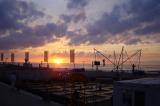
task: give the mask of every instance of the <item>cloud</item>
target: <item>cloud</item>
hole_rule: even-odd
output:
[[[85,11],[82,10],[71,14],[66,15],[68,14],[63,14],[59,17],[63,20],[64,20],[64,22],[68,23],[72,22],[77,23],[80,21],[85,21],[86,17],[86,15]]]
[[[9,30],[17,30],[24,26],[25,22],[33,20],[39,17],[42,17],[44,14],[40,11],[36,10],[35,6],[33,5],[35,4],[24,2],[25,1],[9,0],[0,0],[0,21],[1,19],[0,24],[0,33],[4,33]]]
[[[86,14],[85,7],[88,5],[89,1],[87,0],[68,0],[67,4],[67,8],[70,13],[68,14],[64,14],[60,15],[60,20],[61,18],[64,22],[69,23],[73,22],[73,23],[77,24],[79,22],[84,22],[87,17],[86,18]]]
[[[156,21],[158,22],[154,22],[151,24],[146,26],[139,29],[135,30],[135,34],[142,35],[150,35],[148,34],[152,35],[150,34],[160,33],[160,27],[159,29],[160,25],[160,21]]]
[[[159,42],[159,38],[157,41],[160,31],[160,0],[129,0],[125,3],[114,6],[112,12],[105,12],[98,20],[93,23],[88,24],[82,28],[85,30],[81,32],[76,31],[76,27],[74,31],[68,31],[68,26],[69,28],[70,23],[74,23],[75,27],[85,21],[87,17],[86,16],[85,8],[89,2],[88,0],[68,0],[67,7],[70,12],[65,14],[61,14],[59,18],[64,21],[55,23],[51,22],[41,25],[29,26],[29,23],[35,22],[38,18],[45,17],[45,13],[37,8],[36,8],[35,4],[29,2],[14,0],[0,0],[0,49],[13,49],[17,48],[38,47],[44,45],[50,42],[54,42],[60,40],[58,39],[64,36],[70,40],[69,45],[92,44],[101,44],[108,43],[117,44],[121,43],[128,44],[135,44],[147,42],[146,38],[153,38],[147,40],[154,40],[150,42]],[[142,39],[145,38],[145,41]]]
[[[87,27],[87,32],[84,36],[80,35],[76,37],[72,37],[71,40],[71,44],[75,44],[74,43],[77,45],[86,42],[88,42],[88,44],[98,44],[107,43],[111,42],[109,40],[111,37],[116,39],[117,34],[123,38],[127,35],[138,36],[140,37],[135,39],[134,39],[131,37],[128,38],[131,40],[126,39],[126,43],[124,40],[122,43],[129,44],[133,44],[139,42],[139,43],[142,42],[143,39],[140,38],[143,36],[148,37],[146,36],[151,36],[160,32],[160,28],[159,30],[160,24],[160,1],[158,0],[128,0],[128,1],[120,5],[116,5],[110,13],[104,13],[101,18],[92,24],[89,24]],[[120,43],[118,41],[114,43]]]
[[[45,15],[42,11],[38,10],[34,4],[22,1],[14,0],[0,0],[0,44],[0,49],[3,50],[20,48],[35,47],[41,46],[49,42],[53,42],[58,40],[60,37],[64,36],[65,32],[66,32],[67,28],[66,24],[62,23],[53,23],[53,22],[42,25],[38,25],[34,27],[29,26],[28,24],[39,18],[43,17]]]
[[[60,37],[64,36],[67,26],[66,28],[65,24],[59,24],[49,23],[45,25],[40,25],[33,28],[27,27],[27,26],[22,28],[20,31],[16,31],[10,32],[9,36],[4,37],[0,38],[0,48],[4,50],[11,49],[22,48],[33,47],[37,47],[42,46],[47,43],[52,42],[58,41]]]
[[[87,5],[89,0],[69,0],[68,5],[67,3],[67,8],[70,9],[79,9],[83,8]]]

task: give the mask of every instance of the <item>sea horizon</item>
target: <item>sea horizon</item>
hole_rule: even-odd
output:
[[[66,63],[57,64],[55,63],[48,63],[50,68],[57,68],[55,69],[60,68],[64,68],[62,69],[66,68],[70,69],[77,68],[85,68],[87,70],[96,70],[96,66],[93,66],[92,68],[92,64],[84,63],[85,64],[75,63],[75,66],[74,64]],[[140,70],[147,71],[159,71],[160,67],[158,64],[141,64],[139,67]],[[105,71],[112,71],[114,68],[115,67],[111,64],[106,64],[105,66],[101,65],[97,68],[100,70]],[[123,70],[132,70],[132,65],[130,64],[124,64],[123,66]],[[32,62],[34,63],[31,63],[33,67],[39,67],[39,63],[40,65],[41,63]],[[23,62],[16,62],[14,63],[11,64],[22,65],[23,65]],[[43,67],[47,67],[47,63],[42,63],[41,67],[42,66]],[[138,65],[136,65],[136,69],[138,69]]]

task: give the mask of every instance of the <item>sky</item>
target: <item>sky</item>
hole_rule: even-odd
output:
[[[4,52],[5,56],[9,58],[11,52],[15,52],[16,60],[20,62],[24,61],[24,51],[30,51],[31,62],[38,62],[43,61],[43,54],[44,50],[49,50],[49,62],[54,62],[54,59],[58,58],[62,59],[64,63],[69,62],[69,49],[75,49],[76,53],[76,62],[81,64],[84,60],[89,63],[93,60],[93,47],[101,51],[106,55],[113,55],[113,51],[116,51],[117,56],[120,52],[123,45],[127,51],[130,55],[139,49],[142,49],[142,60],[144,64],[155,64],[160,65],[160,9],[160,0],[0,0],[0,52]]]

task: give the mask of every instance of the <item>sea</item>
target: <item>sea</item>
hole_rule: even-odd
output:
[[[52,68],[85,68],[87,70],[96,70],[96,66],[92,66],[92,64],[66,64],[62,63],[64,64],[59,64],[49,63],[49,67]],[[160,71],[160,65],[147,65],[149,64],[145,65],[136,66],[135,69],[138,69],[138,66],[140,70],[149,71]],[[106,64],[105,66],[101,65],[97,68],[100,70],[105,71],[111,71],[115,69],[115,68],[114,66],[110,64]],[[128,64],[124,64],[122,68],[121,66],[120,69],[127,70],[132,70],[132,65]],[[31,64],[35,67],[39,67],[39,65],[40,64],[36,63]],[[43,62],[42,67],[47,67],[47,65],[48,64],[44,63]]]

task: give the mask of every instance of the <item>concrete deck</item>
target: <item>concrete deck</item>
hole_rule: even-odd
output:
[[[25,91],[21,90],[19,90],[19,91],[6,84],[0,82],[0,106],[62,106],[62,105],[57,103],[48,101],[44,101],[41,97],[37,96]]]

